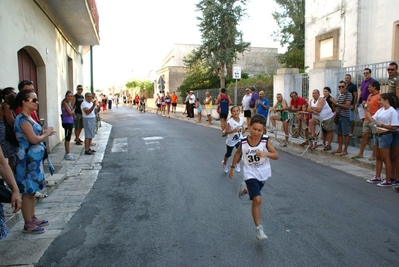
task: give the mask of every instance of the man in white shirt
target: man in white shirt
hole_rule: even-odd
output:
[[[250,88],[246,88],[245,91],[245,95],[243,96],[242,103],[242,107],[241,112],[244,113],[244,117],[246,118],[247,126],[247,128],[250,123],[251,115],[251,109],[249,105],[251,98],[252,95],[250,91]]]
[[[194,91],[190,91],[189,99],[190,109],[191,113],[189,113],[190,117],[193,118],[194,118],[194,113],[195,103],[196,97],[194,93]]]
[[[90,145],[95,134],[96,116],[95,111],[96,104],[92,102],[92,94],[89,92],[85,94],[85,100],[82,102],[81,107],[83,117],[83,121],[85,137],[84,146],[85,144],[85,150],[84,154],[87,155],[93,155],[95,151],[90,149]]]

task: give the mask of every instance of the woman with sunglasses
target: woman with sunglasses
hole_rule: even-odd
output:
[[[42,159],[45,151],[45,147],[42,141],[47,137],[55,134],[53,127],[49,127],[43,130],[41,125],[36,122],[31,116],[32,111],[37,110],[39,103],[36,93],[31,90],[21,90],[18,94],[15,100],[17,106],[21,107],[21,113],[17,115],[14,125],[14,130],[19,143],[19,147],[15,162],[15,178],[21,193],[23,202],[21,210],[25,222],[23,230],[24,233],[39,234],[44,233],[44,227],[50,223],[46,220],[40,220],[35,215],[35,193],[43,189],[45,186],[44,172]]]

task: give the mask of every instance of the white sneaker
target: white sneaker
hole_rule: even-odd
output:
[[[224,172],[227,173],[228,173],[228,168],[226,164],[225,165],[223,160],[222,163],[222,167]]]
[[[240,164],[239,162],[238,165],[237,163],[235,168],[238,173],[241,171]]]
[[[264,226],[260,225],[256,227],[257,231],[257,236],[258,240],[264,240],[268,238],[266,234],[265,234],[263,230],[263,227]]]
[[[246,186],[245,182],[242,182],[240,186],[240,188],[238,194],[239,198],[242,199],[245,194],[248,194],[244,191],[246,190]]]
[[[269,133],[274,133],[277,129],[273,127],[267,131],[271,132]]]
[[[65,154],[64,159],[67,160],[73,160],[74,162],[75,158],[73,155],[69,154]]]

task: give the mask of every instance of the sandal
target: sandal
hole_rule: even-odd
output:
[[[342,153],[342,151],[340,150],[335,150],[331,152],[331,154]]]
[[[357,154],[357,155],[352,156],[351,159],[359,159],[364,157],[362,156]]]
[[[94,155],[94,152],[93,152],[89,150],[87,151],[86,152],[85,150],[84,155]]]
[[[310,144],[308,143],[310,142],[306,141],[298,145],[300,146],[304,146]]]
[[[328,151],[331,150],[331,146],[327,145],[323,148],[324,151]]]
[[[318,146],[317,142],[316,142],[312,145],[312,149],[316,149]]]
[[[46,187],[51,187],[56,185],[58,183],[54,181],[46,181]]]
[[[47,196],[47,195],[42,193],[38,191],[38,192],[35,193],[35,197],[38,198],[46,198]]]
[[[39,227],[35,224],[33,220],[31,222],[27,223],[25,223],[24,227],[22,232],[24,233],[33,234],[41,234],[45,232],[44,228],[40,227]]]
[[[93,153],[97,151],[95,150],[89,149],[89,151]]]
[[[348,154],[348,152],[344,152],[344,151],[340,153],[340,156],[344,156]]]
[[[32,219],[35,225],[41,227],[49,225],[49,221],[47,220],[42,220],[38,219],[35,215],[32,218]]]

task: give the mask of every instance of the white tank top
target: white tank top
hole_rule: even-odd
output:
[[[239,117],[239,122],[236,121],[232,118],[231,118],[226,122],[230,125],[230,129],[232,130],[238,128],[239,128],[239,131],[227,135],[226,144],[227,145],[231,147],[234,146],[241,141],[242,135],[242,126],[244,122],[244,118],[243,117]]]
[[[269,137],[265,135],[263,135],[260,141],[257,145],[252,147],[248,142],[248,136],[244,137],[241,141],[242,155],[242,160],[244,161],[244,165],[243,172],[244,180],[252,179],[256,179],[260,181],[266,181],[271,175],[271,170],[270,161],[268,157],[258,157],[256,154],[257,151],[267,151],[267,144]]]
[[[312,115],[317,119],[323,121],[327,120],[333,117],[334,115],[330,107],[327,102],[326,100],[325,103],[322,108],[322,109],[318,115]],[[313,98],[313,100],[311,100],[311,107],[313,108],[317,107],[317,104],[320,98],[322,98],[323,97],[319,97],[319,98],[315,103]]]

